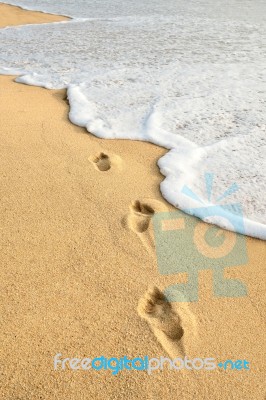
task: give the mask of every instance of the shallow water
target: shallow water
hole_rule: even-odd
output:
[[[214,1],[136,1],[63,1],[56,5],[50,0],[43,1],[34,1],[13,1],[7,2],[25,7],[75,17],[72,21],[57,23],[7,28],[0,31],[1,52],[0,57],[0,73],[21,75],[17,81],[49,88],[67,88],[71,109],[69,119],[97,136],[107,138],[123,138],[145,140],[164,146],[170,150],[158,163],[166,178],[161,185],[162,194],[172,204],[182,209],[192,208],[204,205],[240,203],[245,217],[245,229],[241,233],[266,239],[265,162],[266,151],[265,128],[266,102],[265,65],[265,6],[263,1],[234,0],[226,2]],[[232,230],[234,214],[239,212],[237,207],[233,207],[228,223],[215,218],[213,222]],[[212,195],[208,196],[204,178],[206,173],[214,174]],[[238,190],[225,199],[217,200],[234,182],[238,184]],[[200,200],[181,192],[185,185],[199,196]],[[192,213],[202,217],[195,208]]]

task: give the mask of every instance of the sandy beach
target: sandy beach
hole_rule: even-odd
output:
[[[68,121],[69,107],[64,90],[50,90],[16,83],[13,76],[0,76],[1,150],[0,162],[1,284],[1,398],[7,400],[66,399],[166,399],[265,400],[265,310],[266,300],[265,269],[266,253],[265,242],[247,237],[248,264],[242,266],[226,268],[225,278],[241,279],[248,287],[248,296],[237,298],[218,298],[213,295],[211,270],[199,271],[199,301],[188,303],[172,303],[172,313],[181,316],[185,354],[192,358],[213,357],[222,360],[249,360],[250,370],[172,370],[155,371],[150,375],[145,371],[123,371],[113,376],[110,371],[54,370],[54,356],[61,352],[62,358],[107,357],[182,357],[182,350],[178,344],[155,334],[145,319],[141,318],[137,310],[140,299],[152,284],[163,290],[171,284],[186,281],[186,274],[162,275],[158,272],[151,218],[153,213],[175,209],[161,197],[159,186],[163,178],[156,163],[167,150],[151,144],[135,141],[99,139]],[[33,23],[44,23],[64,20],[64,17],[23,10],[17,7],[0,4],[0,27]]]

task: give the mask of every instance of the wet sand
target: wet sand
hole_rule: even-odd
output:
[[[1,147],[0,167],[1,271],[1,395],[4,400],[58,399],[64,397],[68,399],[167,399],[264,400],[265,300],[265,242],[247,237],[248,265],[226,268],[225,277],[243,280],[248,289],[248,296],[240,298],[217,298],[213,296],[212,271],[199,271],[199,301],[191,303],[173,303],[171,313],[181,316],[183,333],[183,349],[189,357],[213,357],[220,361],[244,359],[250,361],[250,370],[181,371],[155,371],[149,376],[146,371],[122,371],[116,377],[109,371],[54,370],[53,358],[58,352],[64,357],[92,358],[97,356],[134,358],[140,356],[158,357],[183,356],[177,339],[166,339],[155,332],[149,319],[141,318],[137,310],[139,301],[150,285],[156,285],[162,290],[168,286],[186,279],[185,274],[164,276],[159,274],[155,253],[151,216],[154,212],[172,209],[160,194],[159,185],[163,178],[155,162],[166,150],[151,144],[134,141],[99,139],[69,122],[65,91],[44,89],[15,83],[12,76],[0,76]],[[1,4],[0,9],[0,26],[48,22],[64,18],[28,11]]]

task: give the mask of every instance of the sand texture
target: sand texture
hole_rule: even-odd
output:
[[[159,290],[185,279],[183,275],[160,275],[157,267],[151,218],[155,212],[174,209],[160,196],[159,185],[163,178],[155,162],[166,152],[162,148],[146,143],[121,140],[101,140],[69,122],[65,91],[51,90],[19,84],[10,76],[0,76],[1,153],[0,160],[1,280],[1,325],[0,329],[1,351],[1,380],[0,397],[5,400],[101,399],[260,400],[264,399],[265,364],[263,353],[265,349],[265,241],[247,238],[248,265],[226,269],[226,277],[244,280],[248,288],[248,296],[240,298],[218,298],[213,295],[211,271],[199,271],[199,301],[191,303],[167,303]],[[250,363],[250,371],[226,371],[219,369],[212,371],[155,371],[151,376],[145,371],[122,371],[116,377],[109,371],[54,371],[53,358],[59,352],[65,357],[94,357],[103,355],[107,357],[167,356],[214,357],[218,359],[247,359]],[[55,21],[63,18],[19,9],[1,4],[0,9],[0,26]]]

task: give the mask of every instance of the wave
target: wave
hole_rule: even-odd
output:
[[[50,88],[67,88],[70,105],[69,120],[101,138],[141,140],[148,141],[169,149],[168,153],[158,161],[158,165],[165,178],[161,185],[161,193],[174,206],[227,229],[235,230],[243,234],[266,239],[265,198],[265,92],[265,61],[262,49],[265,42],[265,29],[260,19],[251,18],[260,9],[255,6],[250,18],[239,18],[239,11],[251,4],[237,1],[217,14],[218,1],[211,9],[207,2],[191,2],[189,7],[183,2],[139,2],[132,7],[131,2],[116,1],[111,8],[106,6],[108,2],[72,2],[66,1],[56,5],[47,0],[43,0],[37,3],[42,10],[75,17],[70,21],[56,23],[5,28],[0,31],[1,48],[0,61],[0,73],[18,75],[18,82]],[[233,183],[237,183],[239,189],[231,193],[229,205],[240,204],[242,208],[232,206],[226,218],[202,215],[201,207],[226,206],[230,198],[218,199]],[[211,195],[206,192],[205,174],[213,175],[213,189]],[[34,8],[32,1],[16,1],[8,3]],[[244,228],[235,222],[240,218],[244,220]]]

